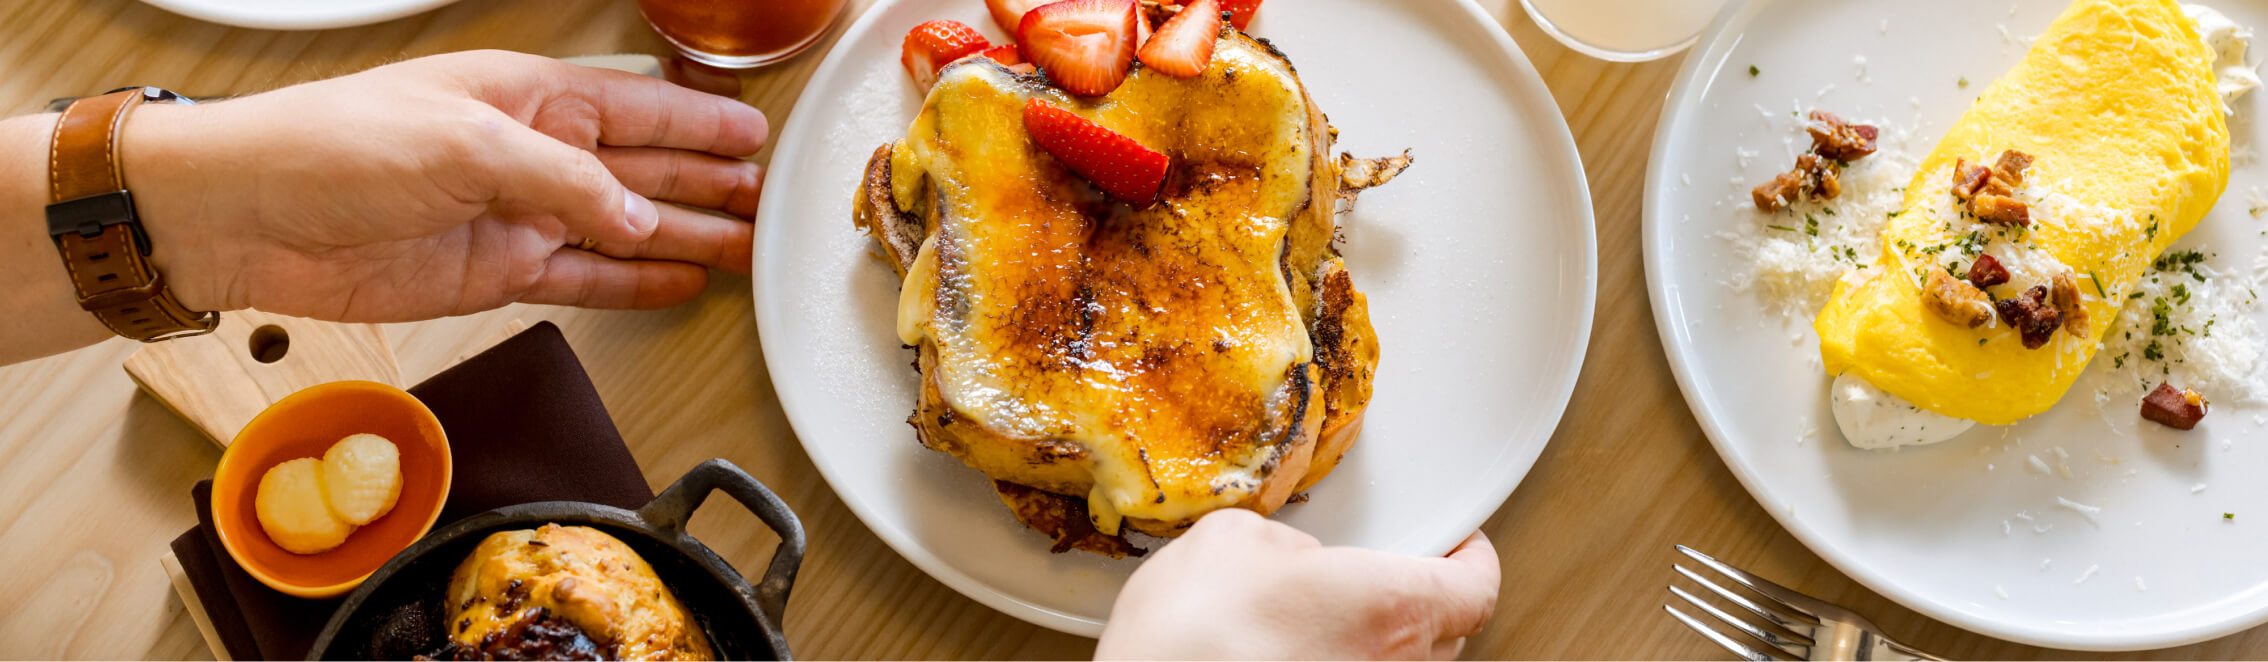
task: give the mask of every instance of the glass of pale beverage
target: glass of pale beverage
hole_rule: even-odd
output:
[[[1693,45],[1727,0],[1520,0],[1523,7],[1542,30],[1572,49],[1602,60],[1629,62],[1654,60],[1676,53]]]

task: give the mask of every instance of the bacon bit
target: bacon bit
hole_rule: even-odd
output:
[[[2007,283],[2010,279],[2010,275],[2000,261],[1988,254],[1980,254],[1972,264],[1967,273],[1966,278],[1971,284],[1980,289],[1987,288]]]
[[[1816,199],[1833,199],[1842,194],[1839,179],[1839,167],[1826,160],[1810,154],[1799,156],[1797,170],[1808,172],[1811,178],[1811,198]]]
[[[1932,269],[1924,290],[1923,301],[1927,309],[1949,323],[1975,328],[1992,319],[1994,312],[1989,296],[1977,288],[1953,278],[1945,272]]]
[[[1851,124],[1826,111],[1815,110],[1810,112],[1807,130],[1814,141],[1810,151],[1799,156],[1794,168],[1753,189],[1751,199],[1760,210],[1769,213],[1778,211],[1807,192],[1814,199],[1833,199],[1841,195],[1840,170],[1843,164],[1868,156],[1876,151],[1879,130],[1872,126]]]
[[[1813,110],[1808,115],[1810,122],[1806,129],[1812,139],[1812,150],[1819,155],[1845,162],[1854,161],[1872,154],[1876,151],[1879,131],[1875,126],[1850,124],[1838,116],[1824,110]]]
[[[2083,296],[2077,287],[2073,273],[2069,271],[2056,274],[2053,278],[2050,300],[2062,318],[2064,328],[2075,336],[2085,339],[2088,335],[2088,316],[2083,304]]]
[[[1966,202],[1976,195],[1990,182],[1991,172],[1983,166],[1972,164],[1963,159],[1958,159],[1953,171],[1952,193],[1957,199]]]
[[[1994,174],[2011,186],[2021,186],[2024,180],[2024,172],[2033,161],[2033,157],[2026,153],[2015,150],[2004,150],[1999,156],[1994,167]]]
[[[2006,196],[1986,193],[1979,195],[1969,200],[1969,209],[1978,219],[1988,223],[2028,227],[2029,223],[2028,207],[2025,203]]]
[[[2024,348],[2036,349],[2047,343],[2062,323],[2059,311],[2048,303],[2048,287],[2035,285],[2016,298],[1998,301],[1994,305],[2001,320],[2019,332]]]
[[[2196,391],[2184,388],[2177,391],[2168,383],[2163,383],[2142,399],[2140,413],[2143,418],[2180,430],[2192,430],[2207,413],[2209,402]]]
[[[1752,190],[1752,197],[1755,204],[1760,210],[1768,213],[1782,210],[1787,203],[1799,197],[1808,179],[1802,171],[1798,170],[1779,174],[1769,181]]]

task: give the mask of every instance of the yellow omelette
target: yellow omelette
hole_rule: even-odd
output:
[[[1844,277],[1815,321],[1827,374],[1851,373],[1928,411],[1987,424],[2008,424],[2047,410],[2064,395],[2095,353],[2129,292],[2158,254],[2192,228],[2216,202],[2228,183],[2229,139],[2211,67],[2214,55],[2201,39],[2196,25],[2173,0],[2077,0],[2041,35],[2016,68],[1991,86],[1923,161],[1905,192],[1903,208],[1881,232],[1883,249],[1874,266]],[[1979,252],[2008,263],[2015,280],[1987,291],[2000,300],[2066,270],[2075,276],[2091,325],[2084,336],[2059,330],[2046,346],[2027,350],[2009,324],[1997,321],[1977,329],[1949,322],[1924,308],[1921,289],[1928,269],[1963,271]],[[1987,225],[1963,214],[1950,195],[1956,161],[1988,164],[2010,148],[2035,157],[2017,194],[2032,209],[2029,229]]]

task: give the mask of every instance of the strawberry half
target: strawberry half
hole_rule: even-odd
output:
[[[1072,93],[1089,96],[1107,94],[1124,81],[1135,57],[1139,4],[1134,0],[1064,0],[1036,8],[1025,14],[1017,30],[1017,38],[1028,61],[1039,66],[1057,85]]]
[[[1148,11],[1144,8],[1138,6],[1136,11],[1137,21],[1137,26],[1135,44],[1138,49],[1149,41],[1152,33],[1152,27]]]
[[[1147,66],[1172,77],[1185,78],[1201,75],[1208,68],[1222,24],[1220,7],[1216,0],[1193,0],[1163,24],[1152,38],[1138,50],[1139,60]]]
[[[984,51],[990,47],[989,41],[974,29],[960,22],[948,20],[935,20],[917,26],[907,34],[902,47],[901,63],[920,89],[926,92],[935,81],[938,71],[947,64],[966,56]]]
[[[1231,14],[1229,22],[1240,31],[1246,30],[1256,14],[1263,0],[1221,0],[1221,8]]]
[[[1028,101],[1023,112],[1024,127],[1035,143],[1066,166],[1103,190],[1139,208],[1154,202],[1169,164],[1167,156],[1076,114],[1035,98]]]
[[[998,26],[1006,33],[1015,34],[1024,15],[1033,8],[1050,3],[1057,0],[984,0],[987,8]]]
[[[992,59],[1004,65],[1016,65],[1023,64],[1024,60],[1015,44],[1006,44],[993,47],[980,52],[980,56]]]

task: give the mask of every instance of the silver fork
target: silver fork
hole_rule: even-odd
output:
[[[1665,610],[1685,625],[1743,659],[1764,662],[1787,660],[1927,660],[1940,662],[1944,659],[1892,640],[1870,622],[1848,609],[1807,596],[1726,564],[1681,544],[1674,548],[1683,555],[1765,598],[1761,601],[1753,600],[1726,588],[1681,565],[1673,564],[1674,571],[1755,617],[1747,618],[1729,613],[1672,584],[1670,592],[1722,624],[1742,633],[1764,646],[1753,646],[1665,603]]]

